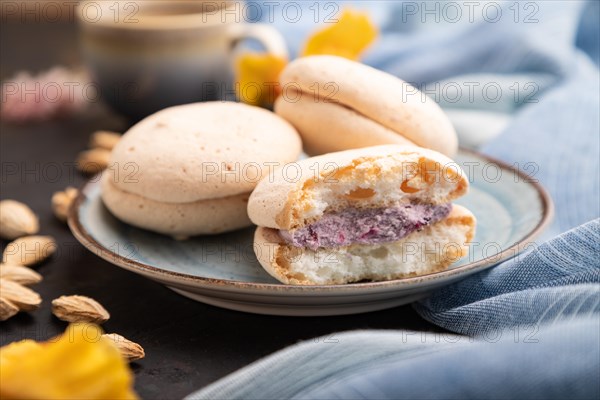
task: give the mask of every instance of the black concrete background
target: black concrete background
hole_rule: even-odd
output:
[[[135,390],[145,399],[172,399],[180,398],[262,357],[298,341],[336,332],[357,329],[389,329],[438,330],[423,320],[408,306],[377,312],[352,316],[300,318],[253,315],[221,309],[187,299],[158,284],[112,265],[84,249],[73,237],[68,228],[53,217],[50,206],[52,193],[69,185],[80,186],[86,178],[75,171],[73,164],[77,154],[86,147],[90,133],[97,129],[126,130],[128,122],[97,105],[88,114],[55,121],[22,125],[9,124],[3,121],[0,125],[1,184],[0,197],[19,200],[29,205],[40,216],[41,234],[53,235],[59,245],[59,251],[51,260],[36,268],[44,277],[44,282],[34,287],[44,299],[41,309],[31,313],[22,313],[6,322],[0,323],[0,345],[24,338],[47,339],[62,332],[66,325],[50,314],[50,300],[65,294],[79,294],[91,296],[101,302],[110,311],[112,318],[103,327],[109,332],[116,332],[143,345],[147,357],[132,366],[136,376]],[[58,64],[74,67],[80,63],[76,26],[66,23],[22,23],[4,21],[0,26],[0,78],[7,79],[20,69],[37,72]]]

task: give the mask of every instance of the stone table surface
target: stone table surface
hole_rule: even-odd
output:
[[[384,311],[349,316],[297,318],[256,315],[221,309],[184,298],[159,284],[110,264],[88,251],[75,240],[67,226],[55,219],[51,211],[50,200],[53,193],[70,185],[78,187],[85,182],[85,177],[76,171],[73,163],[78,153],[86,148],[90,133],[98,129],[126,130],[129,122],[98,104],[88,113],[66,119],[18,125],[0,122],[1,185],[0,198],[23,201],[40,216],[41,234],[53,235],[60,248],[53,258],[36,268],[45,280],[34,288],[44,299],[41,309],[31,313],[22,313],[0,324],[0,345],[26,338],[45,340],[62,332],[67,325],[51,315],[50,304],[52,299],[64,294],[82,294],[98,299],[110,312],[112,317],[103,327],[110,332],[116,332],[143,345],[147,358],[131,365],[136,375],[135,389],[145,399],[177,399],[283,347],[317,336],[355,329],[384,329],[439,330],[418,316],[409,305]],[[58,64],[72,67],[80,64],[76,27],[68,23],[3,22],[0,26],[1,48],[0,78],[9,79],[17,70],[42,71]],[[1,241],[2,249],[8,241]]]

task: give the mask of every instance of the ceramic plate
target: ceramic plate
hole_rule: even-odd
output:
[[[552,214],[552,203],[546,191],[526,175],[502,163],[472,152],[461,151],[456,160],[468,174],[471,184],[470,193],[456,202],[471,210],[478,219],[477,233],[469,255],[445,271],[427,275],[391,281],[322,286],[292,286],[280,284],[263,270],[255,258],[252,246],[253,228],[215,236],[198,237],[185,241],[179,241],[122,223],[110,214],[101,201],[99,181],[95,179],[86,184],[70,212],[69,225],[76,238],[91,251],[114,264],[164,284],[178,293],[198,301],[217,306],[247,312],[278,315],[305,316],[352,314],[383,309],[405,304],[423,298],[434,289],[452,283],[516,255],[529,246],[550,221]]]

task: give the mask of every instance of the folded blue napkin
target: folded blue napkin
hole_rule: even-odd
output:
[[[600,271],[597,264],[600,251],[600,220],[596,220],[548,241],[519,261],[510,262],[457,284],[443,289],[430,299],[416,306],[423,316],[441,326],[470,336],[402,331],[361,331],[344,333],[298,344],[250,365],[192,395],[190,399],[406,399],[425,398],[429,399],[488,398],[592,399],[600,397],[600,319]]]
[[[490,3],[504,16],[494,23],[476,13],[474,22],[465,17],[453,23],[425,15],[422,9],[413,14],[414,7],[443,8],[448,2],[370,2],[352,2],[355,7],[367,9],[382,28],[380,39],[364,61],[424,88],[439,83],[458,82],[495,83],[507,94],[495,102],[482,96],[453,103],[442,98],[438,101],[450,114],[461,109],[461,115],[483,124],[490,115],[504,114],[506,123],[498,124],[497,136],[480,147],[482,151],[511,164],[533,162],[537,167],[535,176],[550,192],[556,206],[556,217],[539,248],[440,290],[413,306],[424,319],[455,333],[446,335],[403,331],[361,331],[335,334],[336,341],[315,340],[292,346],[246,367],[190,396],[194,399],[213,398],[385,399],[524,398],[600,398],[600,86],[598,64],[599,2],[557,1],[521,2],[474,2],[481,8]],[[312,20],[292,24],[274,16],[273,24],[290,38],[290,47],[294,53],[315,25]],[[523,89],[526,84],[536,85],[534,91]],[[477,131],[459,134],[473,138]],[[253,2],[266,10],[265,3]]]

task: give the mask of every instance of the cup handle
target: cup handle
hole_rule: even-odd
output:
[[[287,60],[289,55],[285,41],[280,32],[273,27],[269,25],[258,23],[240,23],[236,24],[233,24],[229,29],[228,33],[232,43],[232,49],[244,39],[255,39],[262,45],[269,54],[275,55],[283,58]]]

